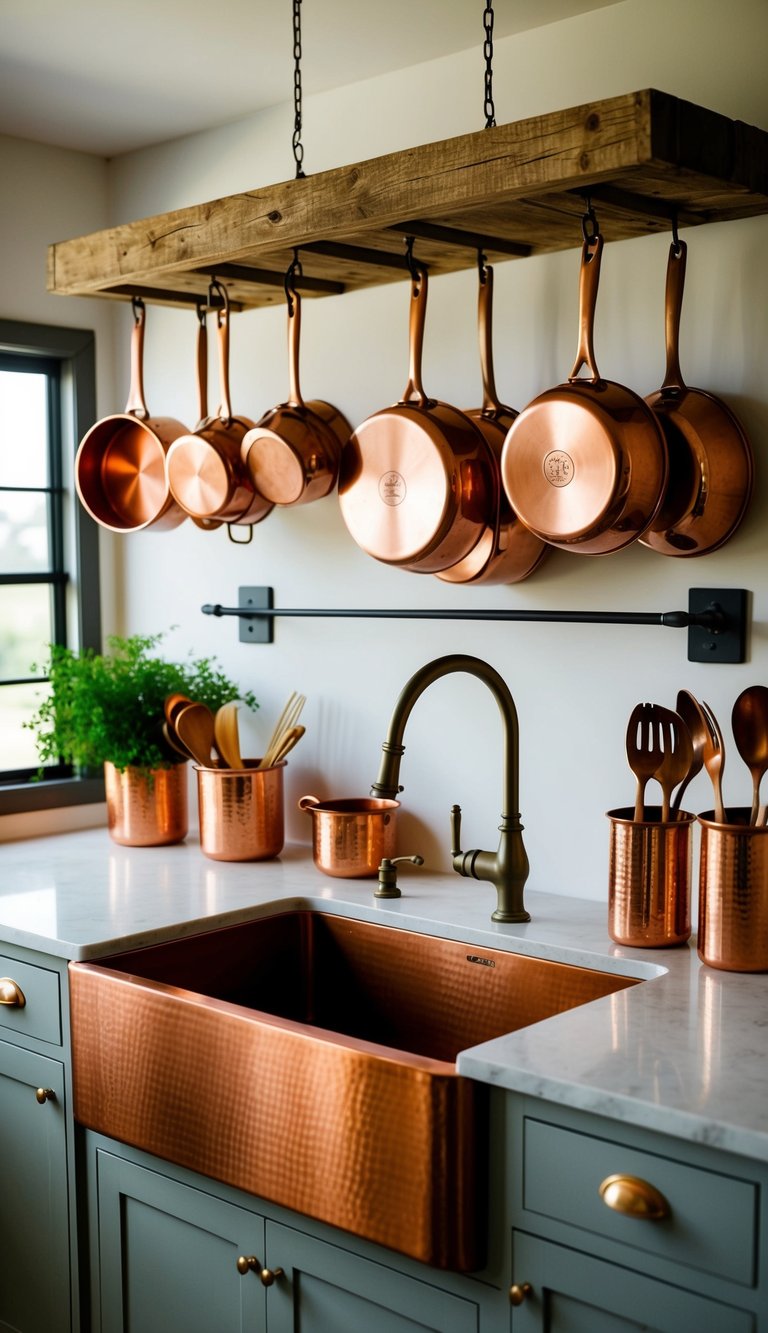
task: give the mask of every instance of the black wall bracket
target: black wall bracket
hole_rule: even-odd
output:
[[[746,661],[749,594],[743,589],[689,589],[689,611],[653,612],[618,612],[494,609],[356,608],[275,608],[273,588],[264,586],[241,586],[238,590],[238,607],[207,603],[200,608],[204,614],[216,616],[236,616],[240,618],[239,637],[241,642],[266,644],[274,641],[274,620],[278,617],[309,618],[365,618],[523,622],[657,625],[688,630],[688,659],[697,662],[737,663]]]

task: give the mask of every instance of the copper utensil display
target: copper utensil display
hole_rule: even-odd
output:
[[[289,698],[274,728],[265,750],[264,756],[260,761],[259,766],[265,768],[269,767],[274,763],[287,732],[295,726],[301,713],[306,700],[305,696],[293,692]]]
[[[715,811],[702,812],[698,817],[701,828],[699,873],[698,953],[703,963],[712,968],[740,972],[768,972],[768,827],[751,825],[751,810],[747,807],[729,807],[719,819]]]
[[[732,729],[738,753],[750,771],[753,783],[753,797],[749,823],[754,826],[758,821],[758,812],[760,808],[760,785],[762,777],[768,769],[768,688],[758,685],[746,688],[735,701],[732,712]]]
[[[270,501],[282,506],[305,504],[328,495],[336,484],[342,446],[351,435],[351,427],[342,414],[330,404],[315,400],[305,403],[299,385],[299,359],[301,316],[301,299],[295,288],[286,281],[290,383],[288,400],[265,414],[241,441],[241,458],[257,490]]]
[[[584,554],[601,555],[622,549],[643,534],[658,513],[668,474],[667,450],[662,430],[647,403],[629,388],[600,378],[593,350],[593,327],[603,241],[599,231],[583,241],[580,276],[580,335],[577,357],[568,381],[540,395],[522,411],[510,428],[502,453],[502,480],[511,504],[521,521],[545,542]],[[583,366],[591,378],[578,377]]]
[[[243,768],[239,737],[239,727],[237,717],[239,705],[235,702],[230,702],[221,706],[217,711],[214,718],[214,739],[216,747],[224,762],[229,768],[238,769]]]
[[[634,814],[636,822],[642,822],[644,818],[644,796],[647,783],[654,778],[662,756],[657,732],[652,723],[652,705],[645,703],[636,705],[630,716],[626,736],[626,748],[628,763],[637,781],[637,787]]]
[[[75,483],[81,503],[99,525],[117,533],[135,532],[152,526],[159,530],[175,529],[186,516],[170,491],[166,470],[166,454],[172,443],[188,429],[173,417],[150,417],[145,400],[143,382],[143,358],[145,323],[145,305],[139,297],[132,301],[134,317],[131,345],[131,380],[125,412],[104,418],[91,427],[80,442],[75,459]]]
[[[312,795],[306,795],[298,800],[298,807],[312,816],[312,846],[315,865],[328,876],[346,878],[369,878],[377,875],[380,862],[395,855],[396,835],[396,814],[400,804],[397,800],[366,797],[330,799],[322,802]]]
[[[253,760],[244,760],[240,769],[213,767],[209,762],[197,767],[198,807],[201,851],[212,859],[226,861],[249,861],[273,859],[282,851],[284,840],[284,804],[283,783],[284,761],[263,769]]]
[[[414,266],[410,287],[410,375],[401,401],[369,417],[353,433],[342,452],[338,494],[343,519],[355,542],[367,553],[382,562],[423,573],[437,573],[465,558],[480,540],[492,516],[494,498],[491,460],[486,442],[476,423],[455,407],[428,398],[422,384],[421,364],[428,284],[426,270]]]
[[[194,432],[181,434],[168,451],[167,468],[170,489],[181,507],[195,519],[250,525],[260,522],[271,512],[273,505],[256,491],[240,457],[241,442],[246,433],[255,423],[246,417],[234,417],[231,406],[229,384],[230,305],[226,288],[215,280],[210,286],[209,301],[216,304],[221,400],[218,415],[200,421]]]
[[[494,497],[488,523],[478,543],[466,558],[448,569],[438,573],[437,577],[446,582],[466,584],[511,584],[525,579],[538,567],[550,548],[523,525],[512,510],[501,482],[500,461],[504,441],[517,412],[501,403],[496,389],[492,346],[493,269],[481,260],[479,267],[478,310],[478,335],[483,387],[482,408],[467,411],[467,415],[477,423],[489,447]]]
[[[680,557],[700,556],[719,548],[734,534],[746,513],[753,487],[753,454],[748,438],[730,407],[713,394],[684,384],[679,361],[679,335],[687,252],[686,244],[679,240],[670,247],[667,270],[665,310],[666,372],[661,389],[645,398],[663,429],[669,453],[669,476],[661,508],[641,540],[643,544],[663,554]]]
[[[684,812],[669,822],[663,821],[659,806],[645,808],[643,820],[639,821],[632,806],[606,812],[610,821],[608,931],[614,942],[628,946],[648,948],[682,945],[691,936],[690,899],[692,857],[691,831],[696,816]]]
[[[693,758],[693,746],[688,729],[682,718],[674,711],[656,705],[653,709],[652,725],[658,728],[661,743],[662,757],[654,775],[662,790],[661,822],[665,823],[669,821],[671,800],[674,789],[687,778]]]

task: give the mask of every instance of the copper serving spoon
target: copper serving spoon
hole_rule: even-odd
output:
[[[732,727],[735,743],[740,756],[750,771],[753,783],[753,794],[750,818],[750,825],[758,823],[760,784],[763,776],[768,769],[768,687],[757,685],[746,688],[735,701],[732,712]]]
[[[696,700],[687,691],[683,690],[678,693],[676,703],[676,711],[686,726],[692,743],[692,759],[687,773],[679,786],[672,803],[672,811],[676,813],[680,809],[683,795],[688,785],[703,768],[703,752],[707,737],[707,730],[705,722],[701,717]]]

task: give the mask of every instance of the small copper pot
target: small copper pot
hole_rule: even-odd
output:
[[[217,296],[217,325],[221,402],[218,415],[200,421],[194,432],[182,434],[169,449],[167,459],[168,480],[172,493],[183,510],[197,520],[222,522],[251,525],[259,522],[271,512],[273,505],[257,492],[241,460],[241,445],[244,435],[256,424],[248,418],[234,416],[231,407],[229,383],[229,341],[230,307],[226,287],[214,281],[210,291]]]
[[[284,843],[284,805],[283,784],[284,760],[270,768],[258,769],[259,759],[244,760],[244,769],[196,767],[201,850],[212,859],[227,861],[270,860],[280,854]]]
[[[330,404],[318,400],[304,403],[299,382],[299,361],[301,302],[297,290],[287,287],[290,384],[288,401],[268,411],[244,437],[241,446],[242,459],[257,491],[274,503],[283,506],[303,504],[325,497],[332,491],[337,481],[341,449],[351,433],[351,427],[341,413]]]
[[[396,815],[400,802],[390,799],[364,798],[339,798],[322,801],[310,794],[299,799],[298,808],[311,814],[313,859],[317,868],[329,876],[345,878],[368,878],[377,875],[381,859],[395,855],[396,837]]]
[[[143,363],[145,308],[141,298],[133,298],[134,322],[131,345],[131,379],[125,412],[104,418],[93,425],[80,441],[75,461],[75,483],[81,503],[100,526],[119,533],[135,532],[151,526],[159,530],[173,529],[183,522],[186,515],[171,493],[166,472],[166,454],[172,443],[188,429],[173,417],[150,417],[144,396]]]
[[[130,766],[121,772],[110,763],[104,764],[108,827],[110,835],[115,842],[127,846],[151,846],[177,843],[185,839],[188,829],[187,763],[179,762],[167,768],[148,771]]]

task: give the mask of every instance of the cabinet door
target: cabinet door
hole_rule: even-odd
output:
[[[71,1328],[70,1301],[69,1232],[63,1066],[58,1061],[0,1042],[0,1333],[63,1333]],[[54,1095],[39,1103],[35,1095],[37,1088],[48,1089]]]
[[[568,1248],[517,1232],[514,1233],[513,1281],[520,1287],[530,1283],[531,1290],[521,1304],[513,1308],[512,1333],[638,1333],[642,1330],[657,1333],[754,1333],[756,1324],[752,1313],[707,1299],[624,1268],[598,1260]]]
[[[427,1333],[478,1333],[480,1307],[472,1300],[458,1297],[426,1281],[414,1279],[385,1264],[376,1263],[294,1229],[267,1220],[267,1261],[271,1271],[281,1267],[283,1272],[267,1290],[268,1333]]]
[[[229,1333],[265,1333],[265,1290],[257,1273],[246,1267],[244,1275],[238,1270],[238,1257],[255,1259],[260,1269],[264,1252],[264,1222],[258,1216],[170,1178],[104,1152],[97,1153],[99,1310],[94,1321],[102,1333]]]

